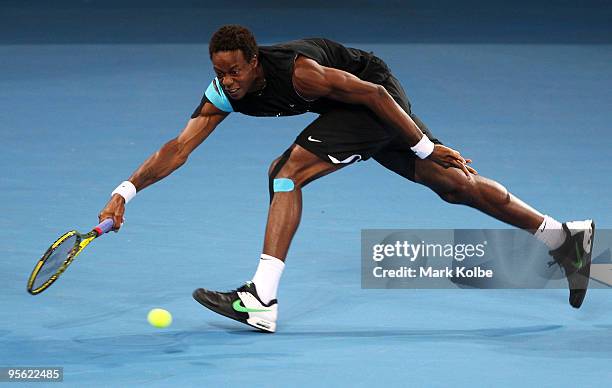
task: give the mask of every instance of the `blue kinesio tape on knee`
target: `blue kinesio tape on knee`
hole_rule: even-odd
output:
[[[276,192],[289,192],[294,190],[294,183],[291,179],[285,178],[278,178],[273,180],[273,191]]]

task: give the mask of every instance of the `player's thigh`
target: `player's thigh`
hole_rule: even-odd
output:
[[[414,181],[430,188],[440,195],[451,193],[462,192],[470,186],[470,180],[461,169],[454,167],[445,167],[429,159],[419,159],[415,161]]]
[[[394,138],[386,145],[379,150],[373,157],[379,164],[405,178],[418,183],[423,183],[416,180],[415,175],[418,161],[420,160],[411,149],[411,144],[408,143],[404,136],[400,134]],[[425,135],[436,144],[442,144],[432,133],[426,125],[413,113],[409,115]]]
[[[288,178],[293,180],[296,185],[303,186],[317,178],[328,174],[341,168],[343,166],[334,165],[333,163],[323,160],[313,153],[299,145],[294,143],[284,152],[282,156],[276,159],[270,166],[269,175],[271,179],[282,178]]]

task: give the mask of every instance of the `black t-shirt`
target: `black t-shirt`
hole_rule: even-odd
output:
[[[285,116],[302,114],[306,112],[323,113],[337,107],[346,105],[341,102],[325,98],[309,101],[298,95],[293,86],[292,80],[294,63],[298,55],[302,55],[312,59],[323,66],[339,69],[350,73],[364,80],[379,84],[383,83],[390,74],[389,68],[381,59],[370,53],[358,49],[346,47],[339,43],[324,38],[311,38],[293,41],[271,46],[260,46],[258,58],[262,66],[266,82],[265,88],[257,93],[250,93],[239,100],[234,100],[224,93],[218,80],[214,79],[191,118],[198,117],[205,102],[211,102],[220,109],[229,112],[238,112],[252,116]]]

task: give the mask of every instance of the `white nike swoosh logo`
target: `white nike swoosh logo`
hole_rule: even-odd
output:
[[[309,136],[307,139],[312,142],[319,142],[319,143],[323,141],[313,138],[311,137],[313,136]]]
[[[361,156],[362,155],[356,154],[354,155],[352,155],[347,158],[343,160],[340,160],[330,155],[328,155],[328,156],[333,163],[336,164],[346,164],[351,163],[355,161],[359,161],[362,159]]]

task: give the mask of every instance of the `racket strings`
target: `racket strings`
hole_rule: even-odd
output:
[[[59,274],[65,265],[72,259],[79,249],[80,238],[76,234],[72,234],[59,243],[52,251],[43,262],[38,272],[35,277],[33,285],[33,289],[38,289],[55,276]]]

